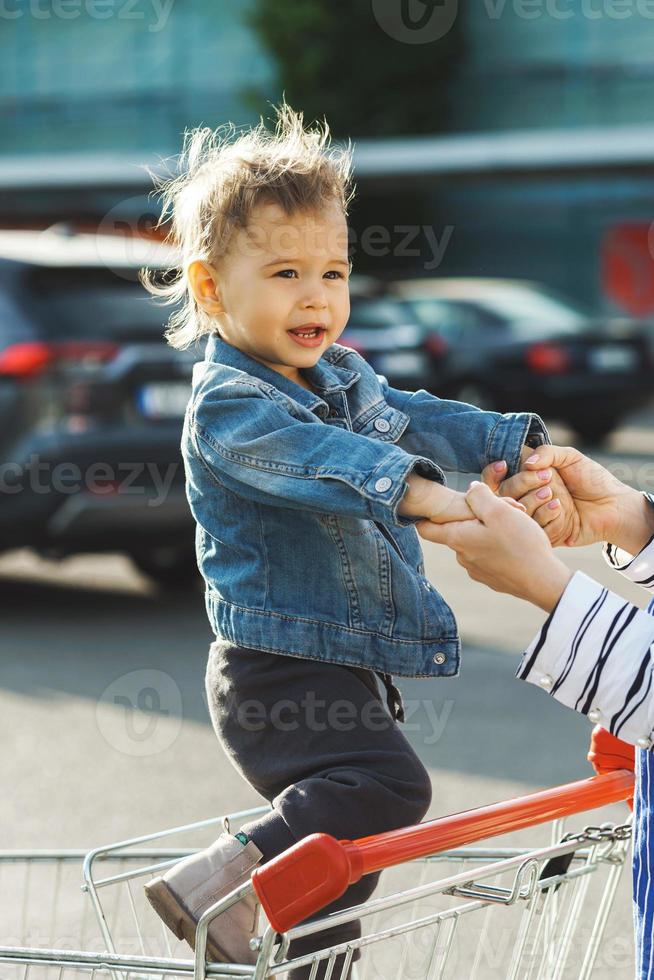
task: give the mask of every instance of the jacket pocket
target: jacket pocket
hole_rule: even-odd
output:
[[[353,430],[359,434],[382,441],[397,442],[409,424],[410,416],[398,409],[394,408],[382,401],[353,421]]]

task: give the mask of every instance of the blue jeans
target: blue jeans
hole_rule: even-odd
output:
[[[636,783],[634,799],[633,878],[634,920],[636,952],[636,980],[654,980],[653,938],[654,924],[654,754],[647,750],[636,748]]]

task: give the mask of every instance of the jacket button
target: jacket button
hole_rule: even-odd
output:
[[[392,480],[387,477],[382,477],[376,481],[375,485],[375,489],[379,492],[384,492],[388,490],[392,485]]]
[[[646,750],[650,749],[652,744],[651,739],[645,737],[637,739],[636,744],[639,748]]]
[[[554,681],[551,675],[545,674],[539,679],[539,683],[545,690],[549,690],[553,685]]]
[[[592,708],[588,713],[588,717],[591,722],[596,724],[600,721],[601,717],[601,711],[597,708]]]
[[[445,653],[439,652],[434,655],[433,660],[435,664],[440,665],[444,664],[447,658]]]
[[[389,431],[390,427],[390,423],[386,419],[382,418],[376,418],[373,424],[375,429],[381,432],[385,432]]]

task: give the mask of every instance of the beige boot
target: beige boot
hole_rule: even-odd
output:
[[[262,853],[251,840],[245,845],[233,835],[223,833],[211,846],[192,855],[175,864],[162,876],[145,885],[146,896],[157,913],[177,938],[186,940],[194,950],[197,924],[204,911],[235,888],[249,880],[252,871],[261,861]],[[207,957],[215,961],[254,965],[258,956],[249,947],[249,940],[257,934],[260,904],[255,894],[251,894],[217,916],[208,927]]]

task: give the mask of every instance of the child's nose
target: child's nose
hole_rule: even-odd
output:
[[[326,288],[321,284],[317,284],[308,288],[305,297],[304,301],[306,305],[318,308],[324,308],[328,305]]]

